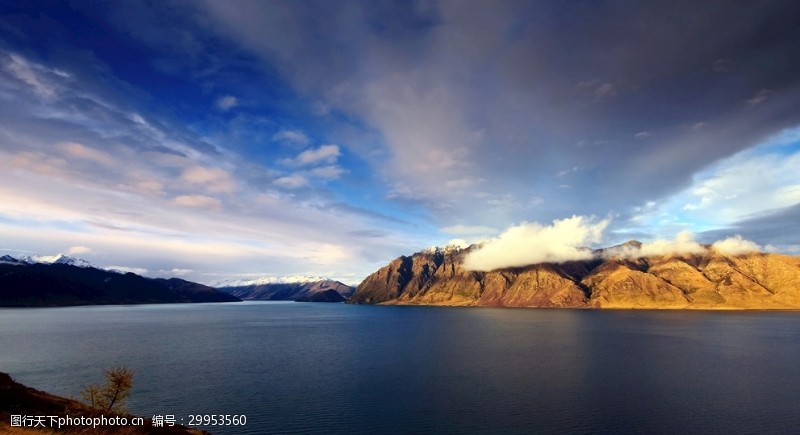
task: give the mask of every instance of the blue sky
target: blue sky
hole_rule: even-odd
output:
[[[151,276],[175,275],[204,282],[228,278],[299,275],[328,276],[354,284],[393,258],[457,238],[472,242],[500,236],[509,228],[578,216],[607,225],[593,244],[610,245],[632,239],[670,238],[687,229],[705,243],[738,233],[771,251],[800,254],[800,62],[795,54],[800,32],[794,21],[800,7],[790,2],[671,2],[269,1],[171,1],[144,2],[3,2],[0,11],[0,249],[10,253],[71,253],[102,266],[124,267]]]

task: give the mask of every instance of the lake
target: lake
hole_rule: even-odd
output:
[[[77,397],[83,385],[102,381],[102,369],[123,364],[135,371],[134,388],[128,404],[131,412],[145,416],[172,414],[187,423],[190,414],[246,414],[245,427],[206,427],[215,434],[312,433],[699,433],[798,433],[800,424],[800,312],[724,312],[620,311],[374,306],[280,302],[247,303],[77,307],[34,309],[0,309],[0,369],[24,384],[64,396]]]

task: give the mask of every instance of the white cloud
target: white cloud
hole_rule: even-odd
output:
[[[295,144],[302,145],[306,145],[311,141],[302,131],[298,130],[281,130],[272,137],[273,140],[278,141],[283,141]]]
[[[27,151],[23,151],[15,154],[5,155],[3,161],[0,161],[0,166],[6,162],[10,163],[8,170],[20,171],[24,170],[43,175],[60,178],[65,176],[65,170],[68,165],[67,161],[62,158],[52,156],[42,152]]]
[[[315,168],[308,171],[308,174],[313,177],[319,178],[325,180],[334,180],[339,178],[348,171],[337,165],[328,165]]]
[[[548,227],[537,223],[525,223],[510,227],[496,238],[486,242],[477,249],[469,253],[464,261],[464,267],[470,270],[487,271],[510,267],[517,267],[546,262],[561,262],[590,259],[593,255],[587,245],[600,241],[604,230],[609,223],[608,218],[598,222],[591,218],[582,216],[574,216],[568,219],[556,220]]]
[[[682,231],[676,235],[675,240],[659,239],[649,242],[642,243],[640,247],[636,247],[628,245],[605,250],[605,256],[608,257],[638,258],[652,256],[659,256],[675,254],[701,254],[706,251],[704,247],[694,240],[694,234],[689,231]]]
[[[296,189],[309,186],[309,180],[305,177],[299,174],[293,174],[286,176],[280,177],[274,180],[273,184],[278,185],[277,186],[289,189]]]
[[[780,244],[782,245],[767,244],[764,248],[764,252],[771,253],[781,254],[786,255],[800,255],[800,245],[796,244]]]
[[[696,181],[694,186],[680,196],[689,199],[683,206],[684,210],[700,216],[715,217],[723,223],[731,222],[766,211],[787,207],[800,202],[800,165],[800,151],[792,155],[771,154],[758,156],[740,155],[722,162],[709,175]]]
[[[186,207],[209,208],[218,208],[222,205],[219,199],[204,195],[182,195],[174,198],[173,203],[177,205]]]
[[[238,99],[231,95],[226,95],[219,98],[216,102],[216,106],[222,111],[227,111],[238,105]]]
[[[302,152],[294,158],[288,159],[281,159],[279,163],[289,166],[307,166],[319,164],[334,164],[341,153],[339,147],[336,145],[331,144],[327,145],[323,145],[319,147],[306,150]]]
[[[61,142],[57,146],[66,156],[74,158],[93,162],[109,166],[115,164],[116,160],[109,154],[91,147],[75,142]]]
[[[674,240],[659,239],[652,242],[643,243],[640,249],[640,256],[649,256],[675,254],[699,254],[705,252],[705,248],[694,240],[694,234],[689,231],[682,231],[676,235]]]
[[[30,86],[34,93],[41,97],[48,98],[53,97],[56,93],[57,86],[49,80],[46,75],[49,72],[56,73],[52,70],[49,70],[41,65],[30,62],[21,56],[14,54],[9,54],[3,67],[17,79],[25,83]],[[55,74],[60,76],[63,78],[60,74]]]
[[[659,200],[655,207],[634,208],[635,214],[630,222],[642,231],[651,233],[660,231],[665,224],[686,223],[698,232],[728,228],[739,222],[768,214],[800,203],[800,150],[795,145],[800,137],[794,128],[777,134],[760,145],[723,159],[696,175],[689,187],[667,198]]]
[[[637,139],[645,139],[650,137],[651,135],[651,133],[646,131],[642,131],[635,134],[634,137]]]
[[[133,187],[139,192],[146,195],[155,194],[163,194],[164,185],[162,182],[152,179],[145,179],[136,182]]]
[[[640,247],[625,245],[604,250],[604,257],[638,258],[652,256],[692,254],[703,254],[707,252],[706,248],[694,240],[694,234],[689,231],[682,231],[676,235],[675,240],[660,239],[650,242],[642,243]],[[761,251],[761,246],[751,241],[743,239],[739,234],[716,242],[711,245],[712,249],[724,255],[740,255],[748,253]]]
[[[759,245],[751,241],[743,239],[739,234],[713,243],[711,248],[723,254],[735,256],[754,252],[758,252],[762,249]]]
[[[88,247],[84,246],[72,246],[66,251],[70,255],[81,255],[89,253],[93,250],[92,249]]]
[[[188,168],[183,171],[181,178],[188,183],[201,185],[211,192],[219,192],[232,193],[236,188],[236,183],[232,176],[226,171],[220,168],[206,167],[197,165]]]

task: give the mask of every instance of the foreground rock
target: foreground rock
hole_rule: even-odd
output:
[[[462,265],[464,258],[473,248],[458,250],[428,250],[409,256],[401,256],[368,277],[359,285],[349,302],[371,304],[409,304],[535,307],[671,309],[800,309],[800,258],[773,254],[755,253],[738,256],[726,256],[709,249],[704,254],[655,256],[632,259],[613,257],[556,264],[548,263],[484,272],[466,270]]]
[[[16,425],[11,426],[12,416],[20,416],[35,417],[39,416],[78,417],[94,418],[101,416],[98,412],[76,401],[57,396],[25,386],[16,382],[6,373],[0,373],[0,433],[7,434],[73,433],[78,434],[131,434],[198,435],[208,433],[178,425],[170,427],[153,427],[149,419],[145,419],[145,424],[141,426],[100,426],[94,427],[88,426],[51,427],[49,418],[43,419],[43,427],[20,427]],[[133,416],[127,415],[119,415],[130,421]],[[105,417],[117,417],[116,413]]]

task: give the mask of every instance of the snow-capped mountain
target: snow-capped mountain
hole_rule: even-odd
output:
[[[18,259],[11,256],[0,256],[0,307],[55,306],[81,305],[168,303],[207,302],[229,302],[240,301],[236,297],[203,285],[176,278],[148,278],[133,273],[121,274],[94,267],[86,261],[62,255],[53,256],[26,256]]]
[[[319,301],[340,302],[346,300],[355,290],[355,288],[334,280],[301,276],[279,278],[272,277],[248,281],[253,284],[218,286],[217,289],[231,294],[245,300],[270,300],[274,301],[285,300],[317,301],[321,294],[327,292],[327,297]],[[330,291],[336,292],[338,296],[332,295]],[[329,296],[336,296],[332,301]]]
[[[0,257],[0,264],[11,264],[15,265],[26,264],[28,264],[16,258],[9,255],[4,255]]]
[[[295,276],[287,276],[281,277],[271,276],[254,279],[231,279],[216,281],[209,284],[209,286],[217,288],[224,287],[240,287],[273,284],[291,284],[316,282],[325,280],[326,278],[297,275]]]
[[[23,256],[16,258],[9,256],[4,256],[3,258],[7,257],[15,260],[20,263],[29,264],[61,264],[85,268],[94,267],[94,265],[85,260],[72,257],[59,253],[59,254],[48,256],[35,255]]]
[[[432,254],[440,253],[441,254],[445,254],[458,252],[469,247],[469,244],[462,240],[452,240],[449,244],[443,247],[437,246],[432,246],[425,249],[421,252]]]

